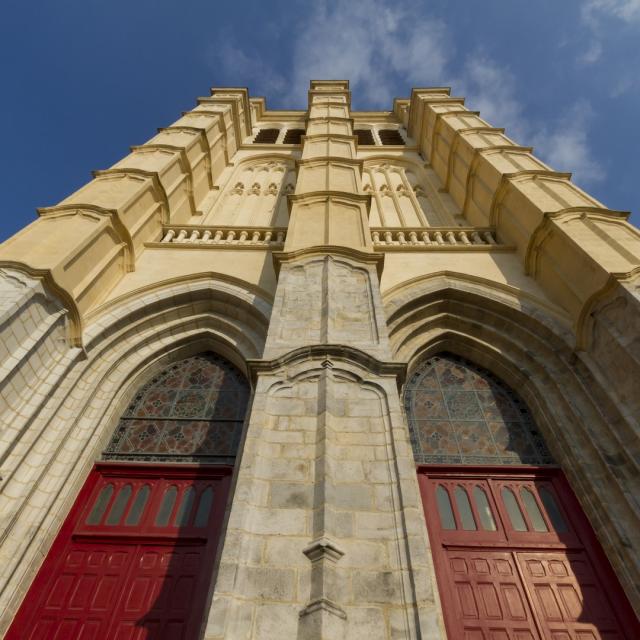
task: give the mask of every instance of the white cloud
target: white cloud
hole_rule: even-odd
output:
[[[589,44],[588,49],[579,55],[578,59],[581,63],[590,64],[594,63],[599,60],[602,54],[603,50],[602,43],[598,40],[594,39]]]
[[[593,159],[589,146],[588,134],[592,113],[587,102],[578,102],[552,123],[536,123],[518,98],[519,88],[517,79],[510,68],[499,64],[483,51],[477,51],[468,56],[459,69],[455,69],[452,57],[451,40],[442,21],[412,11],[408,0],[398,0],[392,6],[381,0],[363,0],[359,2],[344,0],[319,0],[298,24],[282,33],[281,37],[293,37],[292,65],[276,71],[260,60],[250,57],[227,37],[218,42],[214,55],[219,63],[225,65],[228,74],[238,78],[236,82],[258,87],[291,108],[305,108],[309,79],[348,79],[356,100],[363,100],[373,108],[390,108],[394,84],[420,86],[451,84],[456,94],[466,96],[468,108],[481,111],[481,116],[493,125],[505,127],[508,135],[521,144],[535,144],[537,153],[555,169],[573,171],[577,180],[583,184],[599,180],[605,175],[602,167]],[[589,4],[639,4],[640,0],[590,0]],[[631,15],[626,9],[621,15]],[[592,57],[599,55],[595,48]]]
[[[237,78],[239,84],[243,83],[250,84],[259,81],[261,89],[271,95],[283,92],[286,86],[286,82],[284,76],[273,69],[270,65],[266,64],[259,58],[249,56],[246,52],[236,45],[229,35],[224,35],[215,42],[215,47],[211,47],[208,56],[216,65],[223,65],[226,75]]]
[[[588,0],[581,5],[580,16],[582,21],[589,29],[589,41],[587,49],[578,56],[578,61],[587,64],[593,64],[601,58],[603,53],[603,39],[604,21],[609,20],[619,20],[629,24],[636,23],[640,24],[640,0]]]
[[[588,0],[581,6],[581,16],[584,21],[591,26],[597,26],[603,18],[608,17],[618,18],[626,22],[640,21],[640,0]]]
[[[576,182],[583,185],[601,181],[605,176],[604,168],[592,156],[588,141],[589,131],[589,125],[594,115],[590,104],[583,100],[577,102],[565,112],[552,128],[543,128],[533,134],[532,141],[539,156],[556,170],[572,172]]]
[[[397,2],[390,6],[380,0],[367,0],[360,2],[340,0],[336,2],[318,2],[298,31],[294,51],[290,99],[301,101],[310,78],[322,78],[349,79],[352,91],[363,97],[373,106],[389,108],[393,90],[388,81],[393,76],[400,81],[422,85],[435,83],[442,77],[450,49],[446,36],[446,26],[440,21],[416,15],[408,2]]]
[[[460,77],[452,79],[452,84],[455,88],[455,92],[465,96],[467,107],[473,110],[479,110],[483,118],[496,126],[506,127],[508,134],[517,139],[523,139],[527,134],[526,120],[523,115],[523,108],[517,97],[517,85],[515,77],[508,68],[499,65],[484,53],[477,52],[466,58]]]
[[[485,54],[477,53],[466,60],[461,77],[454,84],[462,89],[462,95],[466,95],[468,108],[480,111],[483,119],[496,126],[504,126],[507,134],[518,143],[535,146],[535,154],[556,170],[572,172],[576,181],[584,185],[599,181],[605,177],[604,169],[593,157],[589,144],[589,126],[594,114],[588,101],[578,101],[563,112],[557,120],[542,125],[525,113],[523,105],[517,98],[518,87],[515,77],[508,68],[502,67]]]

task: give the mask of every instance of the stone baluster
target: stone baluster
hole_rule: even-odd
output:
[[[201,241],[202,243],[206,243],[209,242],[210,239],[212,234],[211,230],[206,230],[203,234]]]
[[[445,243],[441,232],[440,231],[436,231],[434,234],[436,243],[439,245],[444,245]]]
[[[406,244],[405,233],[401,231],[399,232],[398,232],[397,236],[399,244],[404,245]]]
[[[372,240],[374,245],[379,245],[380,243],[380,233],[377,231],[373,231],[372,234]]]
[[[387,232],[384,232],[385,243],[388,244],[393,244],[393,237],[391,232],[389,231],[385,231]]]
[[[418,243],[417,234],[415,231],[411,231],[410,233],[409,231],[409,240],[412,245],[416,245]]]
[[[280,244],[284,243],[284,233],[283,231],[279,231],[277,234],[276,240],[278,244]]]
[[[178,242],[184,242],[186,238],[187,234],[187,231],[185,230],[181,230],[178,235],[175,241]]]
[[[265,234],[264,242],[265,244],[269,244],[271,241],[272,236],[272,232],[270,231],[266,231]]]
[[[477,231],[473,231],[471,234],[471,239],[472,237],[473,244],[484,244],[484,242],[481,237],[479,233]]]
[[[431,241],[429,233],[427,231],[423,231],[421,234],[422,241],[423,241],[425,245],[430,245],[431,243]]]
[[[260,233],[259,231],[255,231],[252,233],[251,244],[256,244],[259,242],[260,238]]]
[[[244,230],[242,231],[241,232],[239,238],[239,244],[244,244],[246,241],[248,237],[248,231]]]
[[[493,245],[497,244],[496,243],[491,232],[490,231],[486,231],[482,234],[488,244]]]
[[[236,234],[237,233],[233,230],[231,230],[227,232],[226,243],[231,243],[234,241]]]
[[[454,232],[453,231],[449,231],[445,233],[445,237],[448,244],[454,245],[458,244],[457,243]]]
[[[162,240],[163,243],[167,243],[171,242],[175,235],[175,231],[173,229],[169,229]]]
[[[470,245],[471,243],[465,231],[460,231],[459,234],[459,238],[464,245]]]
[[[215,243],[219,243],[222,240],[223,232],[222,230],[217,230],[215,234],[213,242]]]
[[[199,231],[194,229],[190,235],[188,242],[193,243],[195,243],[199,237]]]

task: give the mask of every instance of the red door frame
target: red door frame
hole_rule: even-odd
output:
[[[6,636],[6,640],[19,640],[24,637],[24,630],[30,628],[35,612],[34,603],[40,603],[50,589],[60,567],[59,559],[63,557],[74,541],[81,540],[124,542],[134,539],[120,530],[106,536],[104,531],[92,533],[85,530],[76,533],[81,517],[90,508],[89,501],[102,478],[130,479],[215,480],[220,481],[215,490],[218,494],[213,502],[207,531],[205,553],[202,566],[211,569],[209,575],[213,577],[213,567],[228,497],[233,467],[223,466],[173,465],[97,462],[91,470],[50,549],[23,600]],[[154,543],[173,545],[181,543],[181,529],[165,529],[151,535],[134,536],[137,544]],[[206,584],[201,584],[191,610],[203,613],[210,585],[208,580]],[[196,637],[203,621],[201,616],[192,615],[187,623],[186,637]],[[199,579],[206,580],[207,575],[203,569]],[[205,542],[205,537],[201,534],[198,541]]]
[[[417,465],[418,479],[436,573],[437,584],[441,594],[443,614],[448,635],[452,640],[460,637],[460,622],[454,615],[453,607],[446,604],[454,601],[455,594],[448,579],[449,575],[441,532],[439,516],[436,505],[429,502],[429,483],[432,478],[486,479],[490,477],[538,480],[542,479],[551,481],[561,502],[561,506],[569,517],[571,525],[578,537],[581,548],[585,550],[606,592],[614,596],[610,598],[613,610],[625,632],[630,633],[629,638],[640,638],[640,623],[622,587],[579,502],[560,467],[542,466],[505,466],[445,465]],[[486,548],[495,550],[516,548],[520,551],[538,551],[540,546],[530,546],[524,543],[515,547],[510,543],[495,542]],[[550,546],[561,551],[575,545],[559,542]]]

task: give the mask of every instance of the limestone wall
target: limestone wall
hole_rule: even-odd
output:
[[[447,349],[489,369],[520,391],[579,498],[633,604],[640,610],[638,435],[640,360],[640,236],[621,213],[609,210],[483,120],[443,88],[414,90],[410,100],[396,100],[393,112],[352,112],[347,82],[314,81],[307,112],[272,112],[242,89],[213,90],[198,106],[59,204],[40,211],[40,218],[0,246],[0,446],[0,633],[6,629],[85,478],[136,386],[170,362],[205,349],[217,350],[253,378],[254,395],[227,513],[227,532],[209,595],[211,608],[203,627],[204,638],[444,638],[435,579],[401,399],[404,374],[423,358]],[[301,145],[252,144],[254,132],[276,122],[307,128]],[[405,146],[359,146],[353,129],[403,124]]]

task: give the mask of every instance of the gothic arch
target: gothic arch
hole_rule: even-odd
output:
[[[212,351],[227,359],[243,372],[247,371],[246,360],[260,353],[266,336],[268,302],[236,284],[216,281],[210,277],[199,282],[180,282],[164,287],[160,296],[156,290],[132,296],[107,309],[87,326],[85,348],[72,350],[63,366],[59,367],[56,387],[28,424],[23,425],[12,449],[6,453],[3,465],[5,485],[0,507],[4,513],[9,557],[5,580],[0,583],[0,611],[11,611],[16,607],[25,586],[29,584],[90,470],[111,437],[119,418],[141,385],[173,363],[201,352]],[[16,531],[39,531],[47,531],[47,536],[17,535]]]
[[[405,385],[404,406],[408,421],[414,455],[418,464],[446,464],[515,465],[519,464],[542,465],[554,464],[553,460],[527,406],[513,388],[487,370],[449,352],[441,352],[420,362]]]
[[[529,300],[514,300],[480,282],[466,282],[444,275],[436,281],[422,280],[385,295],[384,301],[389,321],[391,347],[397,359],[409,362],[409,378],[419,362],[446,350],[486,369],[515,388],[528,406],[553,456],[566,473],[606,551],[628,590],[636,599],[640,560],[632,549],[637,545],[640,523],[631,500],[637,468],[626,449],[624,417],[603,388],[589,361],[577,358],[568,337],[568,329],[545,309]]]

